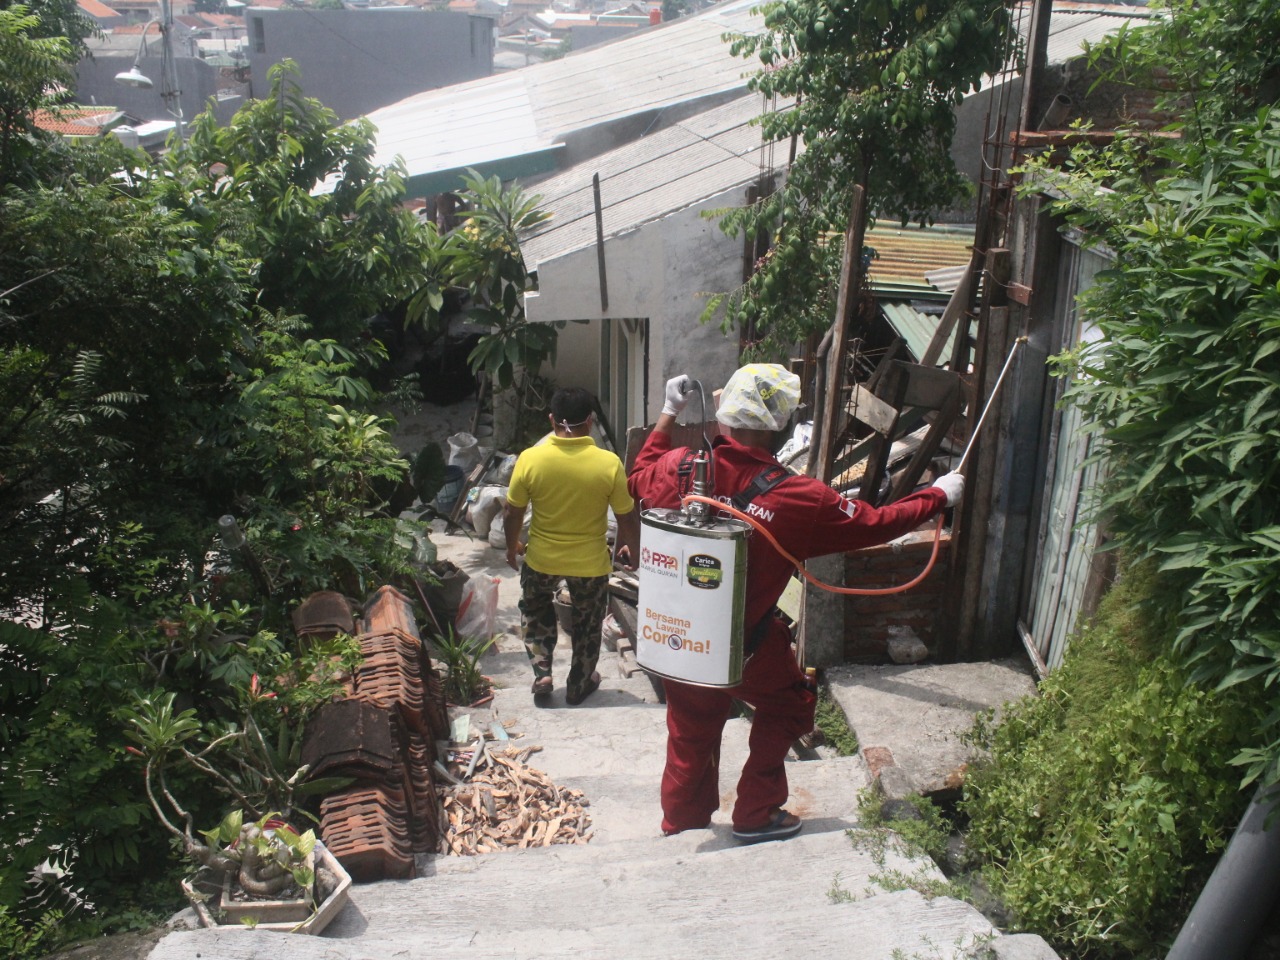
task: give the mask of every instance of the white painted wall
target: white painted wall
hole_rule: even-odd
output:
[[[716,323],[700,324],[697,320],[706,303],[706,293],[729,291],[740,285],[742,242],[723,235],[715,221],[703,220],[699,212],[742,203],[744,188],[738,188],[605,241],[609,317],[650,319],[650,353],[647,422],[655,420],[663,405],[663,389],[667,379],[680,373],[702,380],[709,393],[723,385],[738,364],[737,335],[724,335]],[[596,248],[592,246],[537,264],[540,291],[526,298],[527,317],[532,321],[602,319]],[[598,334],[593,341],[574,324],[561,331],[561,359],[557,364],[556,379],[564,384],[571,369],[577,377],[592,342],[598,359]]]

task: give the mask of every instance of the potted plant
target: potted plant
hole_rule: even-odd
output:
[[[210,854],[197,872],[181,883],[203,926],[239,925],[245,928],[319,933],[346,902],[351,879],[310,830],[302,833],[273,813],[247,824],[239,810],[231,812],[214,830],[202,831]]]
[[[459,634],[447,626],[443,633],[434,639],[435,652],[444,667],[443,691],[447,702],[459,706],[473,706],[483,701],[491,692],[492,682],[482,672],[480,661],[497,640],[497,635],[486,639]]]
[[[242,693],[240,721],[201,723],[194,709],[176,710],[173,693],[140,699],[126,715],[129,737],[138,745],[128,750],[146,759],[143,787],[160,824],[181,841],[183,854],[197,867],[181,884],[203,924],[318,933],[346,902],[350,878],[311,830],[299,831],[292,823],[308,815],[297,803],[302,797],[326,794],[350,784],[347,778],[308,779],[308,767],[299,763],[301,737],[297,727],[305,708],[290,714],[276,702],[277,692],[265,690],[256,674]],[[232,801],[227,814],[213,830],[196,832],[193,817],[170,784],[169,770],[176,766],[198,772]],[[317,688],[306,695],[313,701],[325,698],[326,682],[315,681],[315,663],[335,664],[342,671],[342,657],[330,658],[330,644],[321,644],[312,652],[306,681]],[[269,737],[258,719],[275,725]],[[300,699],[290,690],[291,703],[301,707]]]

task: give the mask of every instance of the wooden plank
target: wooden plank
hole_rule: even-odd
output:
[[[910,493],[922,477],[925,470],[945,438],[961,409],[960,394],[957,384],[944,408],[936,413],[935,418],[924,440],[905,470],[896,478],[886,501],[892,503]]]
[[[959,337],[966,337],[968,324],[967,319],[968,312],[973,293],[973,280],[982,263],[981,253],[974,249],[969,266],[957,287],[953,292],[945,308],[934,335],[920,360],[922,366],[931,367],[936,365],[947,342],[957,323],[962,317],[967,318],[964,327],[959,333]],[[953,366],[957,373],[964,371]]]
[[[894,364],[905,373],[908,379],[902,406],[921,407],[931,410],[941,410],[952,402],[954,397],[958,397],[960,389],[959,376],[951,371],[898,361]]]
[[[854,384],[852,388],[852,395],[846,409],[849,415],[884,436],[890,435],[898,419],[899,411],[860,385]]]
[[[995,432],[980,436],[974,444],[966,474],[966,502],[970,504],[971,514],[962,558],[963,569],[967,576],[958,626],[958,656],[965,661],[979,655],[977,648],[985,639],[985,624],[980,624],[979,614],[988,584],[986,579],[987,533],[996,492],[995,485],[996,454],[999,448],[999,435]],[[1004,291],[1009,275],[1011,258],[1008,250],[998,248],[987,251],[984,314],[975,362],[975,394],[969,422],[976,425],[981,410],[991,395],[1005,360],[1003,346],[1011,340],[1008,334],[1009,311]]]
[[[861,186],[855,186],[845,238],[845,246],[834,321],[832,329],[832,345],[828,355],[825,395],[819,397],[823,406],[822,427],[817,446],[817,467],[815,475],[825,483],[830,480],[839,420],[836,415],[840,390],[844,383],[844,366],[847,336],[851,315],[861,289],[863,276],[861,255],[866,226],[865,192]]]
[[[885,398],[895,411],[894,422],[889,429],[873,438],[867,460],[867,468],[863,475],[858,499],[874,505],[879,501],[879,489],[887,469],[889,455],[897,427],[898,411],[901,407],[901,400],[906,388],[906,376],[896,368],[891,368],[880,385],[880,395]]]

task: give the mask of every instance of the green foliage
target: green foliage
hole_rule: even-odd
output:
[[[209,111],[192,122],[186,149],[171,162],[171,168],[222,222],[221,243],[256,261],[257,304],[268,311],[303,315],[315,334],[351,344],[368,317],[419,291],[433,233],[400,203],[404,197],[403,166],[379,167],[373,163],[374,130],[366,118],[344,124],[323,105],[302,95],[292,60],[270,68],[270,93],[240,109],[230,124],[222,128]]]
[[[911,872],[889,865],[890,851],[913,857],[931,858],[934,863],[941,862],[945,855],[950,829],[940,810],[927,798],[914,794],[903,799],[919,817],[891,817],[886,814],[884,795],[875,786],[859,791],[858,804],[861,827],[845,832],[854,846],[868,853],[878,870],[868,878],[881,890],[894,891],[912,889],[929,899],[937,897],[967,898],[967,885],[938,877],[933,863],[921,863]],[[827,896],[834,902],[855,899],[840,887],[837,879]]]
[[[1149,25],[1120,31],[1090,49],[1091,65],[1113,80],[1156,93],[1156,109],[1176,118],[1195,139],[1280,99],[1280,50],[1273,41],[1280,32],[1280,13],[1273,4],[1239,0],[1202,4],[1187,0],[1162,0],[1151,5],[1164,14]]]
[[[155,164],[109,140],[69,150],[36,137],[23,140],[23,157],[8,153],[0,193],[0,480],[0,799],[0,907],[32,934],[51,909],[65,912],[58,936],[83,923],[104,929],[142,921],[137,899],[149,881],[167,877],[170,840],[149,815],[145,766],[125,750],[127,718],[138,697],[172,704],[149,734],[174,757],[220,744],[202,758],[212,770],[176,767],[166,782],[187,813],[202,823],[221,815],[221,800],[200,778],[279,810],[316,785],[295,780],[300,727],[310,706],[333,694],[332,683],[283,682],[300,663],[282,645],[290,603],[313,589],[345,589],[353,595],[408,568],[411,547],[378,512],[380,483],[406,473],[358,369],[379,355],[353,336],[374,309],[418,290],[431,232],[400,207],[399,174],[374,167],[368,126],[339,124],[280,82],[267,106],[257,103],[227,131],[197,121],[190,146]],[[7,7],[0,11],[0,105],[17,104],[0,134],[25,128],[56,70],[64,46],[35,40],[48,28]],[[214,521],[228,511],[237,515],[272,582],[270,596],[245,574],[245,554],[219,554]],[[36,896],[27,878],[50,856],[48,889]],[[275,697],[251,697],[254,676],[270,677]],[[310,335],[319,322],[346,339]],[[311,190],[331,176],[334,190],[317,197]]]
[[[56,107],[57,99],[54,92],[59,84],[71,84],[72,44],[64,37],[42,35],[42,20],[29,6],[0,4],[0,189],[12,182],[31,182],[38,173],[39,141],[52,140],[36,128],[32,118],[36,110]]]
[[[443,691],[447,701],[454,704],[469,705],[489,689],[489,681],[482,675],[480,661],[496,641],[497,637],[481,638],[455,634],[452,628],[446,628],[445,633],[434,640],[434,655],[445,665],[446,671],[443,681]]]
[[[159,820],[171,833],[189,840],[194,817],[188,811],[181,786],[173,786],[173,771],[184,766],[232,802],[235,810],[260,819],[274,810],[287,819],[306,812],[298,805],[302,798],[336,790],[348,781],[331,778],[308,779],[308,768],[301,763],[301,747],[306,721],[319,706],[342,694],[341,677],[348,676],[359,660],[358,645],[347,636],[309,646],[295,656],[268,642],[256,660],[274,679],[264,684],[256,671],[243,683],[227,684],[223,696],[208,699],[197,708],[176,709],[174,692],[136,698],[134,705],[120,711],[129,738],[146,762],[147,795]],[[183,822],[180,829],[170,821],[173,815]]]
[[[859,750],[856,735],[849,726],[843,710],[825,687],[820,690],[816,708],[815,727],[822,732],[825,742],[834,748],[840,756],[856,756]]]
[[[1226,688],[1258,677],[1268,690],[1280,679],[1280,305],[1280,272],[1273,243],[1280,226],[1280,114],[1265,110],[1218,137],[1186,141],[1150,156],[1146,164],[1166,163],[1170,172],[1145,183],[1129,165],[1128,200],[1089,204],[1085,188],[1097,166],[1066,172],[1080,216],[1117,254],[1125,269],[1105,272],[1080,305],[1105,336],[1060,361],[1076,375],[1068,395],[1103,439],[1109,475],[1098,509],[1107,512],[1120,542],[1137,558],[1152,558],[1178,587],[1171,604],[1178,617],[1171,645],[1194,681]],[[1237,760],[1247,768],[1246,780],[1280,780],[1280,714],[1272,714]],[[1101,164],[1123,166],[1112,153]]]
[[[470,216],[461,228],[448,235],[448,269],[454,285],[468,289],[475,304],[468,313],[470,319],[488,328],[468,358],[474,372],[486,374],[499,390],[511,388],[521,371],[536,373],[544,361],[554,361],[557,335],[562,323],[529,323],[525,318],[523,294],[536,289],[535,279],[528,271],[519,247],[519,236],[544,222],[548,215],[537,208],[540,197],[528,197],[519,188],[505,189],[497,176],[487,179],[472,171],[464,178],[465,188],[459,195]]]
[[[924,223],[965,195],[969,188],[949,156],[958,102],[988,74],[996,74],[1014,50],[1006,0],[925,0],[919,3],[861,0],[837,7],[820,0],[787,0],[766,5],[763,33],[727,37],[735,55],[758,59],[763,68],[749,81],[752,89],[778,99],[779,107],[761,119],[765,140],[803,139],[804,151],[787,172],[787,182],[778,192],[723,218],[722,227],[732,236],[768,238],[770,249],[744,288],[711,301],[702,318],[707,321],[723,306],[725,329],[739,328],[756,341],[751,355],[769,359],[786,357],[794,341],[830,326],[839,274],[840,244],[824,243],[824,236],[845,233],[855,184],[866,189],[867,209],[874,215]]]
[[[1160,614],[1170,583],[1143,567],[1129,572],[1107,597],[1094,623],[1074,638],[1062,666],[1042,682],[1041,695],[1008,706],[998,725],[986,717],[975,727],[974,740],[990,757],[969,770],[962,809],[970,816],[969,849],[990,863],[985,873],[993,890],[1017,916],[1020,927],[1099,957],[1161,954],[1200,888],[1248,797],[1241,792],[1228,764],[1258,717],[1240,691],[1209,692],[1187,682],[1186,672],[1158,652],[1168,641],[1174,625]]]
[[[917,794],[909,795],[903,799],[920,817],[888,817],[884,809],[885,796],[878,789],[868,788],[859,792],[858,799],[859,817],[865,827],[876,827],[891,830],[904,842],[909,852],[928,856],[936,862],[944,861],[951,827],[941,810],[929,799]]]
[[[8,907],[0,904],[0,952],[13,960],[33,960],[46,954],[49,946],[57,941],[56,930],[63,918],[59,911],[51,911],[41,916],[37,922],[28,926],[21,924],[10,915]]]

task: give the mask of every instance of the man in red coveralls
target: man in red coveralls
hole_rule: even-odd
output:
[[[762,535],[748,539],[743,679],[735,688],[715,689],[665,679],[668,734],[667,757],[661,788],[664,834],[708,827],[719,802],[718,770],[721,734],[735,698],[754,707],[747,759],[739,780],[732,818],[734,837],[744,844],[789,837],[799,832],[803,822],[783,808],[789,793],[784,760],[793,741],[814,728],[815,697],[807,688],[792,651],[790,629],[775,614],[775,605],[792,575],[792,567]],[[961,499],[964,479],[953,472],[938,479],[934,485],[882,508],[847,499],[814,478],[791,475],[753,499],[747,511],[797,560],[881,544],[905,534]],[[726,433],[712,443],[714,495],[725,500],[749,488],[760,473],[778,465],[773,453],[785,437],[783,432],[799,401],[799,378],[778,364],[750,364],[737,370],[723,389],[716,416]],[[690,378],[680,375],[667,382],[663,412],[638,455],[627,481],[632,495],[643,508],[676,508],[688,490],[687,448],[672,448],[671,431],[687,402]]]

